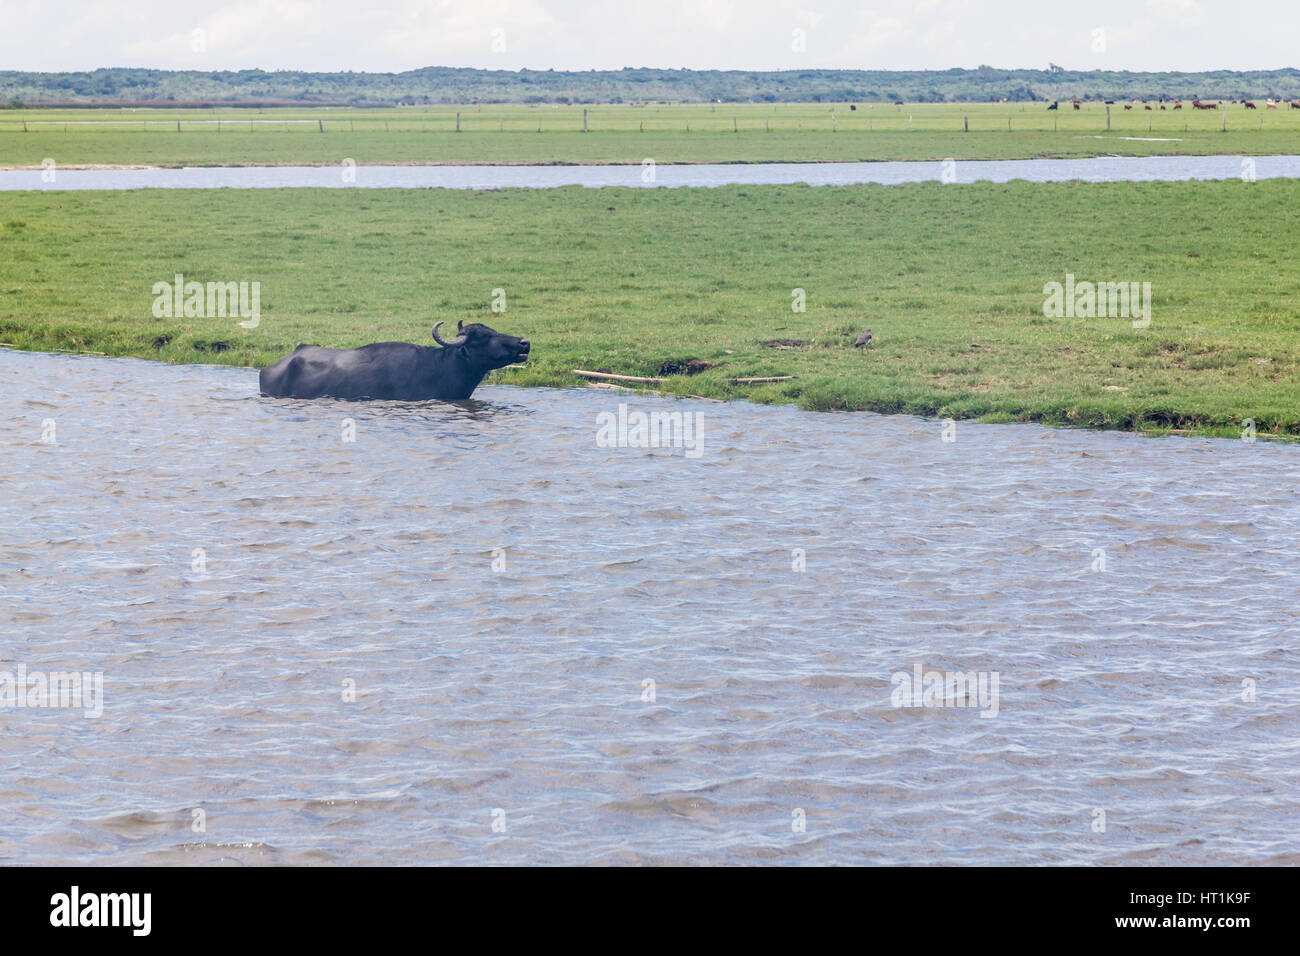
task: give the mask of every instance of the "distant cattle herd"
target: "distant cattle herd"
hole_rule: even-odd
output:
[[[1291,109],[1300,109],[1300,99],[1287,101],[1269,98],[1264,101],[1266,109],[1277,109],[1283,103],[1287,103]],[[1212,110],[1220,108],[1220,102],[1202,101],[1198,98],[1194,98],[1191,103],[1193,109]],[[1165,100],[1161,98],[1157,103],[1160,110],[1172,109],[1179,110],[1184,106],[1182,99]],[[1146,111],[1154,110],[1153,104],[1140,100],[1135,100],[1123,104],[1123,110],[1131,110],[1140,105]],[[1258,109],[1257,105],[1254,101],[1233,99],[1224,102],[1234,104],[1240,103],[1246,109]],[[1071,101],[1074,110],[1082,110],[1083,101],[1078,98]],[[1050,111],[1059,109],[1059,101],[1054,101],[1046,108]],[[1114,105],[1116,100],[1104,100],[1105,105]]]

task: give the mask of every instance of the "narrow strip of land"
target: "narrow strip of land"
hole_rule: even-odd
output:
[[[35,167],[50,159],[62,167],[93,165],[336,165],[347,159],[359,164],[569,164],[684,163],[827,162],[898,160],[1076,158],[1103,155],[1275,155],[1300,153],[1300,108],[1256,109],[1226,102],[1212,110],[1174,109],[1172,103],[1084,103],[1076,112],[1068,102],[1050,112],[1043,103],[971,104],[842,104],[703,104],[668,106],[569,106],[489,104],[392,109],[244,109],[0,110],[0,168]]]
[[[433,321],[479,321],[533,340],[533,358],[498,378],[519,385],[578,385],[573,369],[664,380],[654,388],[678,394],[797,403],[811,409],[857,409],[1111,428],[1173,429],[1235,436],[1249,417],[1261,434],[1300,434],[1300,308],[1293,255],[1300,239],[1300,182],[1276,180],[1179,183],[724,187],[716,189],[499,191],[305,189],[5,194],[0,215],[0,341],[22,348],[105,352],[179,362],[268,363],[303,341],[342,347],[395,338],[429,344]],[[241,328],[238,316],[154,316],[155,284],[171,285],[178,273],[188,282],[260,282],[260,324]],[[1141,329],[1127,315],[1045,315],[1045,285],[1068,278],[1097,283],[1151,283],[1151,322]],[[733,380],[785,377],[790,380],[734,386]],[[874,333],[868,347],[853,347],[867,327]]]

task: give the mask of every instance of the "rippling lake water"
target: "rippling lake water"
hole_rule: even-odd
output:
[[[486,387],[462,405],[307,402],[258,398],[255,370],[0,351],[6,502],[0,529],[0,584],[6,618],[0,672],[103,672],[102,716],[71,708],[0,707],[0,862],[7,863],[1300,863],[1300,694],[1295,655],[1300,449],[1260,442],[1172,439],[961,422],[945,442],[941,422],[568,390]],[[619,406],[699,415],[701,452],[598,445],[597,417]],[[916,668],[996,677],[996,707],[920,706],[895,694]]]
[[[979,161],[962,160],[952,163],[916,161],[659,165],[651,170],[642,165],[513,166],[263,166],[82,170],[72,169],[0,170],[0,190],[108,190],[146,188],[283,188],[287,187],[442,188],[463,189],[587,187],[703,187],[807,183],[811,185],[897,184],[937,180],[956,183],[1025,181],[1042,182],[1077,180],[1086,182],[1212,180],[1252,177],[1259,179],[1300,177],[1300,156],[1159,156]]]

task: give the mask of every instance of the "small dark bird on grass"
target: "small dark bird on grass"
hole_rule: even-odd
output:
[[[859,335],[855,343],[855,347],[859,347],[868,346],[872,338],[872,334],[869,328]]]

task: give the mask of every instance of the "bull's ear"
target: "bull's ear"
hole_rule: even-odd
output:
[[[462,332],[463,328],[463,321],[458,319],[458,324],[457,328],[458,330],[458,334]]]

